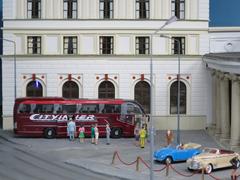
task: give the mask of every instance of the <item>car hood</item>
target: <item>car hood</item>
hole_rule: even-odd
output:
[[[197,155],[192,158],[194,160],[199,160],[206,159],[215,158],[216,156],[216,154],[208,153],[204,153]]]

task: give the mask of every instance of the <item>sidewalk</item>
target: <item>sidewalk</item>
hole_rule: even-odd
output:
[[[150,172],[143,162],[139,162],[139,171],[136,171],[136,163],[131,165],[126,165],[123,163],[130,163],[136,161],[137,156],[141,157],[148,166],[150,157],[149,142],[144,149],[137,147],[133,138],[111,139],[111,145],[105,145],[105,138],[100,138],[100,141],[98,145],[94,145],[90,143],[90,139],[86,139],[85,143],[80,145],[79,141],[70,142],[66,139],[22,138],[14,138],[12,132],[4,131],[0,130],[0,135],[12,142],[24,145],[28,147],[32,150],[42,154],[42,155],[54,157],[64,163],[86,169],[94,173],[103,174],[112,177],[117,177],[121,179],[127,179],[136,180],[134,179],[145,180],[150,179]],[[160,172],[154,172],[155,179],[177,179],[181,180],[185,179],[190,180],[194,180],[201,179],[201,174],[197,174],[190,177],[183,176],[185,175],[189,176],[193,173],[187,170],[186,163],[174,163],[172,166],[178,171],[176,172],[170,168],[168,177],[166,174],[166,168]],[[202,144],[203,147],[219,147],[217,143],[204,131],[181,131],[181,139],[183,143],[192,142]],[[165,131],[158,131],[155,140],[155,150],[165,145]],[[228,169],[214,172],[213,175],[222,179],[230,179],[230,175],[233,169]],[[154,169],[160,170],[166,166],[160,163],[154,163]],[[117,151],[122,162],[116,157],[113,166],[112,163],[113,153]],[[205,179],[213,179],[213,178],[205,174]],[[175,133],[173,137],[177,137]]]

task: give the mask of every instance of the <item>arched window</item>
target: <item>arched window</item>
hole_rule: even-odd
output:
[[[26,89],[26,96],[29,97],[42,97],[43,95],[43,88],[41,82],[37,80],[33,81],[32,81],[27,84]]]
[[[79,88],[77,84],[78,83],[76,83],[73,81],[68,81],[64,83],[62,89],[62,96],[65,98],[79,98]]]
[[[177,102],[178,86],[178,81],[176,81],[172,83],[170,89],[170,114],[177,114]],[[187,111],[186,107],[187,107],[186,101],[187,103],[186,99],[187,93],[186,89],[186,85],[182,82],[180,82],[180,108],[179,110],[180,114],[186,114],[186,109]]]
[[[147,82],[143,81],[138,82],[135,86],[134,93],[134,99],[142,105],[146,113],[150,113],[150,86]]]
[[[112,83],[109,81],[103,81],[99,86],[98,93],[98,97],[101,98],[115,98],[115,88],[113,84],[114,83]]]

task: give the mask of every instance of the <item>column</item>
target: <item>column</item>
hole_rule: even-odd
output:
[[[230,120],[229,103],[229,81],[223,73],[221,80],[220,78],[220,99],[221,97],[220,104],[221,126],[221,138],[224,139],[228,139],[230,134]]]
[[[217,90],[216,85],[217,85],[216,80],[217,82],[216,72],[214,71],[213,70],[211,74],[212,76],[212,126],[216,128],[216,106],[217,102],[216,104],[217,92],[216,94]]]
[[[240,129],[239,131],[240,125],[240,84],[236,76],[232,78],[232,86],[231,107],[231,136],[230,145],[235,146],[239,145],[240,143]]]
[[[221,118],[220,114],[221,110],[220,112],[220,80],[219,73],[216,73],[216,94],[215,105],[216,109],[215,120],[216,124],[215,135],[218,136],[220,135],[221,131],[221,121],[220,116]]]

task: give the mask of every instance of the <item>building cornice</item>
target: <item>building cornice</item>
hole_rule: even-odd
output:
[[[34,20],[28,21],[30,20],[15,20],[11,21],[7,20],[9,21],[4,21],[3,30],[60,30],[120,30],[147,30],[154,31],[163,25],[166,21],[156,21],[150,20],[146,21],[126,20],[116,20],[109,21],[103,20],[74,20]],[[199,30],[204,31],[208,31],[208,21],[178,21],[171,24],[163,30],[166,31],[195,31]]]
[[[79,60],[80,59],[87,60],[91,59],[98,60],[124,60],[129,61],[129,59],[134,60],[150,60],[150,55],[107,55],[16,55],[17,60],[36,60],[50,58],[46,60],[57,59],[66,60],[66,58],[69,59],[75,59]],[[179,57],[176,55],[153,55],[152,58],[158,60],[166,60],[166,58],[169,60],[174,60],[174,61]],[[200,61],[202,56],[198,55],[181,55],[180,58],[182,59],[191,61],[194,60],[194,61],[199,59]],[[6,59],[12,59],[13,55],[2,55],[4,56],[0,56],[1,58]]]
[[[203,60],[206,64],[207,67],[211,69],[215,69],[215,70],[224,72],[229,73],[240,74],[240,53],[238,52],[236,53],[213,53],[207,54],[203,56]]]
[[[212,33],[222,33],[227,32],[225,33],[234,32],[240,32],[240,26],[236,27],[209,27],[209,32]]]

